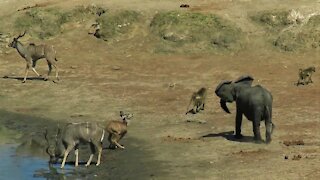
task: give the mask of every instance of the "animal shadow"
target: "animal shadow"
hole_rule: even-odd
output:
[[[4,79],[14,79],[18,80],[23,81],[24,78],[22,77],[20,77],[6,76],[1,77]],[[43,77],[27,77],[27,80],[39,80],[43,81],[46,79]]]
[[[119,148],[115,145],[110,145],[102,148],[104,149],[113,150],[117,150],[118,148],[118,150],[122,148]],[[122,143],[121,145],[123,146]]]
[[[212,133],[202,136],[203,138],[214,137],[222,137],[230,141],[243,142],[249,143],[253,143],[254,142],[253,137],[249,136],[244,136],[240,139],[235,138],[234,135],[234,131],[226,131],[228,132]]]

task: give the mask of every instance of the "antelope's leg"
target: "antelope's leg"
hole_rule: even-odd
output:
[[[39,78],[40,74],[33,68],[32,69],[32,70]]]
[[[52,70],[52,64],[48,61],[47,60],[48,68],[48,73],[46,78],[44,79],[47,80],[48,80]]]
[[[87,162],[85,166],[89,166],[91,163],[93,157],[95,153],[95,147],[91,142],[90,145],[91,153],[88,161]]]
[[[111,140],[112,140],[112,144],[113,143],[120,148],[125,149],[125,147],[124,147],[117,142],[117,140],[121,139],[120,138],[118,134],[114,134],[114,135]]]
[[[61,166],[62,169],[64,167],[66,160],[68,156],[68,155],[72,149],[74,147],[70,146],[66,149],[66,150],[64,154],[64,156]]]
[[[58,75],[59,70],[58,69],[56,65],[55,64],[56,75],[55,75],[57,80],[59,81],[60,79]]]
[[[79,152],[78,148],[76,149],[75,150],[75,158],[76,156],[75,163],[76,168],[78,165],[78,161],[79,163],[78,158]]]
[[[59,81],[59,79],[58,72],[59,72],[58,68],[56,64],[52,64],[55,68],[55,76],[58,81]]]
[[[22,83],[25,83],[27,78],[29,69],[30,68],[30,64],[31,63],[27,62],[24,75],[24,79],[23,79]]]
[[[36,61],[32,61],[32,70],[39,78],[40,74],[35,70],[36,62]]]
[[[97,145],[98,153],[98,157],[97,161],[96,166],[99,166],[100,165],[102,150],[102,143],[99,143],[98,147]]]

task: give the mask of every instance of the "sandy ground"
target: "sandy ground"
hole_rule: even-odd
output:
[[[307,86],[295,86],[298,69],[314,65],[319,68],[320,52],[284,53],[264,47],[265,43],[255,42],[257,49],[248,49],[234,54],[220,55],[197,54],[193,55],[169,55],[153,54],[145,50],[149,42],[136,40],[144,37],[143,33],[130,39],[109,44],[87,35],[87,28],[76,28],[46,42],[55,45],[58,52],[61,81],[55,84],[50,81],[30,80],[23,84],[15,78],[22,77],[25,63],[15,50],[0,55],[0,75],[14,77],[0,80],[0,98],[1,122],[7,127],[25,133],[41,133],[44,127],[68,122],[97,121],[103,124],[110,120],[117,120],[120,109],[136,114],[129,128],[129,132],[122,142],[127,148],[123,150],[103,150],[102,166],[79,170],[80,176],[94,175],[122,179],[272,179],[320,179],[320,133],[316,130],[320,129],[320,76],[317,71],[313,77],[314,83]],[[245,137],[242,141],[233,140],[231,133],[234,129],[235,105],[229,104],[232,114],[225,114],[219,106],[219,100],[214,93],[214,89],[221,80],[232,80],[244,74],[251,74],[255,79],[254,84],[261,84],[272,92],[274,98],[273,113],[273,121],[277,127],[273,135],[273,142],[268,145],[252,143],[252,126],[249,120],[243,120],[242,130]],[[253,32],[251,38],[263,34],[263,30],[249,22],[246,16],[250,11],[278,8],[319,8],[320,3],[311,0],[297,1],[265,1],[257,2],[248,0],[228,1],[200,0],[202,1],[185,1],[191,5],[191,11],[214,12],[236,22],[245,32]],[[181,2],[177,1],[110,0],[101,4],[109,8],[120,9],[134,9],[151,14],[155,11],[177,9]],[[203,86],[209,88],[206,110],[196,115],[184,115],[191,93]],[[2,16],[12,13],[22,5],[19,0],[0,2],[0,11]],[[49,6],[71,7],[75,4],[91,4],[86,1],[57,1],[49,1]],[[37,69],[40,74],[45,74],[47,69],[45,61],[39,61]],[[286,146],[283,141],[303,140],[305,144]],[[204,121],[206,123],[187,122],[187,120]],[[121,70],[114,70],[113,66],[118,66]],[[263,122],[261,131],[265,132]],[[175,82],[175,87],[168,86]]]

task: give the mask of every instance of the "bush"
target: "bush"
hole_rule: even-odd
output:
[[[134,23],[139,21],[139,20],[141,16],[138,12],[134,11],[125,10],[123,11],[116,12],[112,14],[108,13],[102,14],[99,18],[98,16],[97,21],[100,25],[100,28],[98,36],[100,38],[107,40],[114,37],[128,33],[132,28]]]
[[[300,27],[300,26],[296,28],[300,28],[298,29],[288,30],[281,33],[274,42],[274,45],[279,48],[286,51],[294,51],[304,49],[319,49],[320,47],[320,15],[318,15],[310,18],[308,22]]]
[[[291,23],[288,19],[289,11],[284,11],[276,10],[278,11],[272,10],[274,11],[263,11],[249,17],[253,20],[253,21],[258,23],[259,24],[267,27],[271,30],[275,30],[276,31],[281,29],[291,24]]]
[[[35,8],[25,12],[22,16],[20,16],[15,20],[14,27],[20,32],[24,30],[28,30],[28,33],[41,39],[45,39],[59,34],[62,32],[62,25],[68,22],[82,21],[90,17],[96,13],[97,7],[93,6],[83,7],[85,6],[78,6],[70,11],[65,12],[61,11],[63,10],[50,8],[51,9],[41,9]]]
[[[208,48],[211,50],[216,48],[231,49],[239,48],[240,42],[242,35],[242,31],[230,22],[221,18],[216,15],[212,14],[206,14],[187,12],[169,11],[171,12],[162,12],[155,15],[150,25],[151,31],[153,34],[161,38],[165,46],[169,46],[169,48],[175,48],[180,47],[193,46],[197,49],[201,51]]]

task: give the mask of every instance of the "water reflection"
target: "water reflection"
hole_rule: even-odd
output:
[[[60,164],[53,165],[49,165],[47,159],[32,156],[22,155],[17,155],[16,152],[17,145],[13,144],[0,144],[0,161],[1,159],[0,168],[0,177],[7,179],[22,179],[26,180],[33,179],[49,179],[47,180],[56,179],[66,179],[70,175],[74,175],[74,167],[71,165],[66,165],[64,169],[60,169]]]

